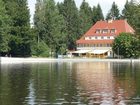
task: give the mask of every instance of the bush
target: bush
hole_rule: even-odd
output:
[[[32,48],[32,56],[43,57],[49,57],[49,52],[50,50],[48,46],[42,41],[38,43],[33,45]]]

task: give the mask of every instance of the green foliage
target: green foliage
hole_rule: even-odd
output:
[[[8,45],[10,36],[9,37],[9,32],[8,34],[10,27],[10,19],[8,15],[6,14],[6,10],[4,4],[5,3],[1,0],[0,1],[0,53],[3,53],[1,52],[6,53],[10,50],[10,49]]]
[[[97,20],[104,20],[104,18],[100,4],[98,4],[97,7],[97,12],[96,10],[97,14],[96,13],[97,16]]]
[[[120,15],[118,7],[115,3],[114,1],[112,5],[112,6],[106,17],[106,20],[113,19],[120,19]]]
[[[124,58],[139,57],[140,55],[139,47],[140,48],[139,40],[135,38],[133,34],[127,33],[122,33],[117,37],[115,38],[112,48],[115,53],[115,54],[123,56]]]
[[[38,37],[42,40],[43,40],[45,33],[46,30],[44,26],[45,15],[45,11],[44,8],[45,10],[45,5],[42,0],[37,0],[36,3],[37,1],[35,8],[34,21],[34,27],[36,35],[36,40]]]
[[[49,48],[47,44],[46,46],[46,43],[40,38],[38,37],[40,36],[37,37],[38,34],[37,33],[35,29],[36,28],[31,28],[31,32],[33,37],[32,36],[33,40],[31,46],[31,55],[34,57],[49,57],[50,48]]]
[[[98,4],[96,8],[94,5],[92,13],[93,14],[92,19],[94,25],[97,21],[104,20],[104,18],[101,7],[100,8],[100,4]]]
[[[31,54],[31,48],[32,36],[30,32],[30,26],[29,19],[30,21],[29,10],[27,4],[27,0],[12,0],[10,1],[4,0],[7,12],[6,14],[10,17],[11,21],[11,23],[10,27],[11,27],[9,31],[10,37],[9,45],[10,49],[9,53],[13,56],[20,56],[24,57],[32,55]]]
[[[86,0],[83,0],[82,4],[81,4],[79,13],[80,19],[79,17],[80,21],[80,35],[83,35],[92,25],[92,12],[91,8],[87,2],[84,1]]]
[[[36,38],[39,42],[41,40],[46,43],[46,44],[50,49],[50,51],[57,54],[58,53],[63,53],[62,48],[66,50],[66,41],[65,26],[65,22],[63,17],[59,12],[58,8],[54,1],[55,0],[50,0],[40,1],[38,0],[36,6],[36,10],[34,20],[35,29],[36,33]],[[44,50],[45,52],[45,49]]]
[[[41,41],[38,43],[34,43],[34,45],[32,45],[32,56],[43,57],[49,57],[49,54],[50,50],[48,46],[47,46],[45,42]]]
[[[74,1],[75,0],[64,0],[63,5],[62,3],[62,8],[59,7],[59,10],[60,12],[63,16],[66,23],[66,28],[65,26],[66,32],[66,38],[67,48],[70,50],[76,49],[76,41],[79,37],[80,33],[80,29],[79,26],[80,28],[79,19],[78,10]]]
[[[132,0],[129,2],[127,1],[122,12],[122,18],[127,19],[128,23],[132,25],[132,26],[135,30],[139,38],[140,38],[140,20],[139,22],[140,18],[140,4],[139,4],[133,0]]]
[[[132,55],[135,59],[136,58],[140,57],[140,39],[136,39],[132,41],[131,46],[132,44],[131,48],[133,51]]]

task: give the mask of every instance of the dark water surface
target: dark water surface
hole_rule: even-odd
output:
[[[68,62],[64,63],[60,62],[52,62],[48,63],[41,63],[19,64],[5,64],[1,65],[0,74],[0,105],[140,105],[140,63],[136,63],[132,64],[130,63],[108,62]]]

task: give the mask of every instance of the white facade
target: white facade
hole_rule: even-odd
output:
[[[85,37],[85,40],[106,40],[113,39],[114,41],[115,37],[116,36],[89,36],[91,37],[87,36],[89,37]]]

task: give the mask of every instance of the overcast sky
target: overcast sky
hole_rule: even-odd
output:
[[[124,5],[126,2],[126,0],[84,0],[87,2],[88,2],[91,7],[93,7],[93,4],[95,6],[99,3],[101,6],[104,16],[106,16],[107,13],[111,7],[111,6],[113,2],[114,1],[115,1],[115,2],[118,6],[120,10],[122,10],[124,6]],[[33,19],[33,15],[35,10],[35,6],[36,0],[28,0],[29,8],[30,8],[31,20],[31,24],[33,21],[32,22]],[[83,0],[75,0],[77,7],[81,7],[80,6]],[[64,0],[54,0],[57,2],[61,2]]]

